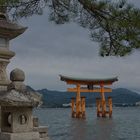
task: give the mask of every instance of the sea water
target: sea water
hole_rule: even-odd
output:
[[[71,109],[69,108],[44,108],[35,110],[34,114],[39,117],[40,123],[42,125],[47,125],[48,127],[48,133],[51,140],[140,140],[140,107],[114,107],[113,110],[113,116],[111,119],[107,117],[108,118],[97,118],[96,115],[96,108],[86,108],[86,120],[71,118]]]

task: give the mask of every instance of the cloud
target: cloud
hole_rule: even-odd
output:
[[[131,55],[123,58],[117,57],[108,57],[102,58],[98,56],[99,49],[98,45],[90,40],[88,30],[84,29],[73,23],[62,25],[55,25],[54,23],[48,22],[48,17],[46,13],[42,16],[34,16],[26,20],[21,21],[22,25],[28,26],[28,30],[24,34],[17,38],[11,41],[11,45],[10,49],[16,52],[16,56],[12,60],[8,67],[9,73],[13,69],[17,67],[23,69],[26,74],[26,84],[31,85],[33,88],[38,89],[45,88],[58,90],[62,90],[66,89],[65,83],[59,80],[59,74],[64,74],[80,76],[95,77],[106,77],[119,76],[119,81],[114,84],[114,87],[126,87],[135,89],[139,89],[140,77],[140,71],[139,73],[140,65],[139,61],[140,59],[140,53],[138,50]]]

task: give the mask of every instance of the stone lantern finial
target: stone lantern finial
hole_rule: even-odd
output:
[[[17,68],[15,69],[12,71],[11,70],[10,76],[10,80],[14,82],[15,81],[19,81],[24,82],[25,78],[25,76],[24,71],[23,71],[20,69]]]
[[[10,77],[11,82],[12,81],[8,86],[8,90],[10,90],[14,89],[18,91],[25,91],[26,89],[26,87],[24,83],[23,83],[25,79],[25,75],[23,71],[17,68],[15,69],[12,71],[11,70]]]

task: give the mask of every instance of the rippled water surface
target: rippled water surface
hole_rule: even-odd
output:
[[[86,120],[80,120],[71,118],[71,112],[70,108],[62,109],[56,108],[58,109],[47,109],[49,108],[35,110],[35,115],[39,117],[41,125],[48,125],[49,136],[51,140],[140,140],[140,107],[127,107],[125,108],[114,108],[113,111],[113,117],[112,119],[106,118],[97,118],[96,115],[96,109],[94,108],[88,108],[86,109],[86,113],[87,117]]]

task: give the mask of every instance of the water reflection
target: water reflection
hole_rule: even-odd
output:
[[[93,121],[91,122],[86,121],[88,120],[71,120],[71,121],[70,133],[72,136],[70,140],[112,140],[113,136],[112,132],[115,127],[115,125],[113,119],[101,118],[99,119],[94,119],[94,123]]]
[[[95,125],[96,128],[95,131],[96,136],[95,134],[95,139],[102,140],[102,139],[105,140],[112,140],[113,135],[112,132],[115,127],[115,125],[113,119],[107,118],[100,118],[96,120]]]
[[[70,125],[71,124],[70,130],[71,138],[70,140],[79,140],[83,139],[84,140],[85,139],[86,140],[87,130],[87,122],[88,121],[84,120],[71,119]]]
[[[92,108],[88,108],[87,111],[87,119],[85,120],[72,119],[70,115],[70,109],[46,109],[36,110],[34,113],[38,116],[41,121],[40,123],[43,125],[49,125],[49,135],[51,139],[52,140],[140,140],[140,113],[139,108],[115,108],[113,114],[113,118],[109,119],[110,118],[97,118],[96,115],[96,110]]]

